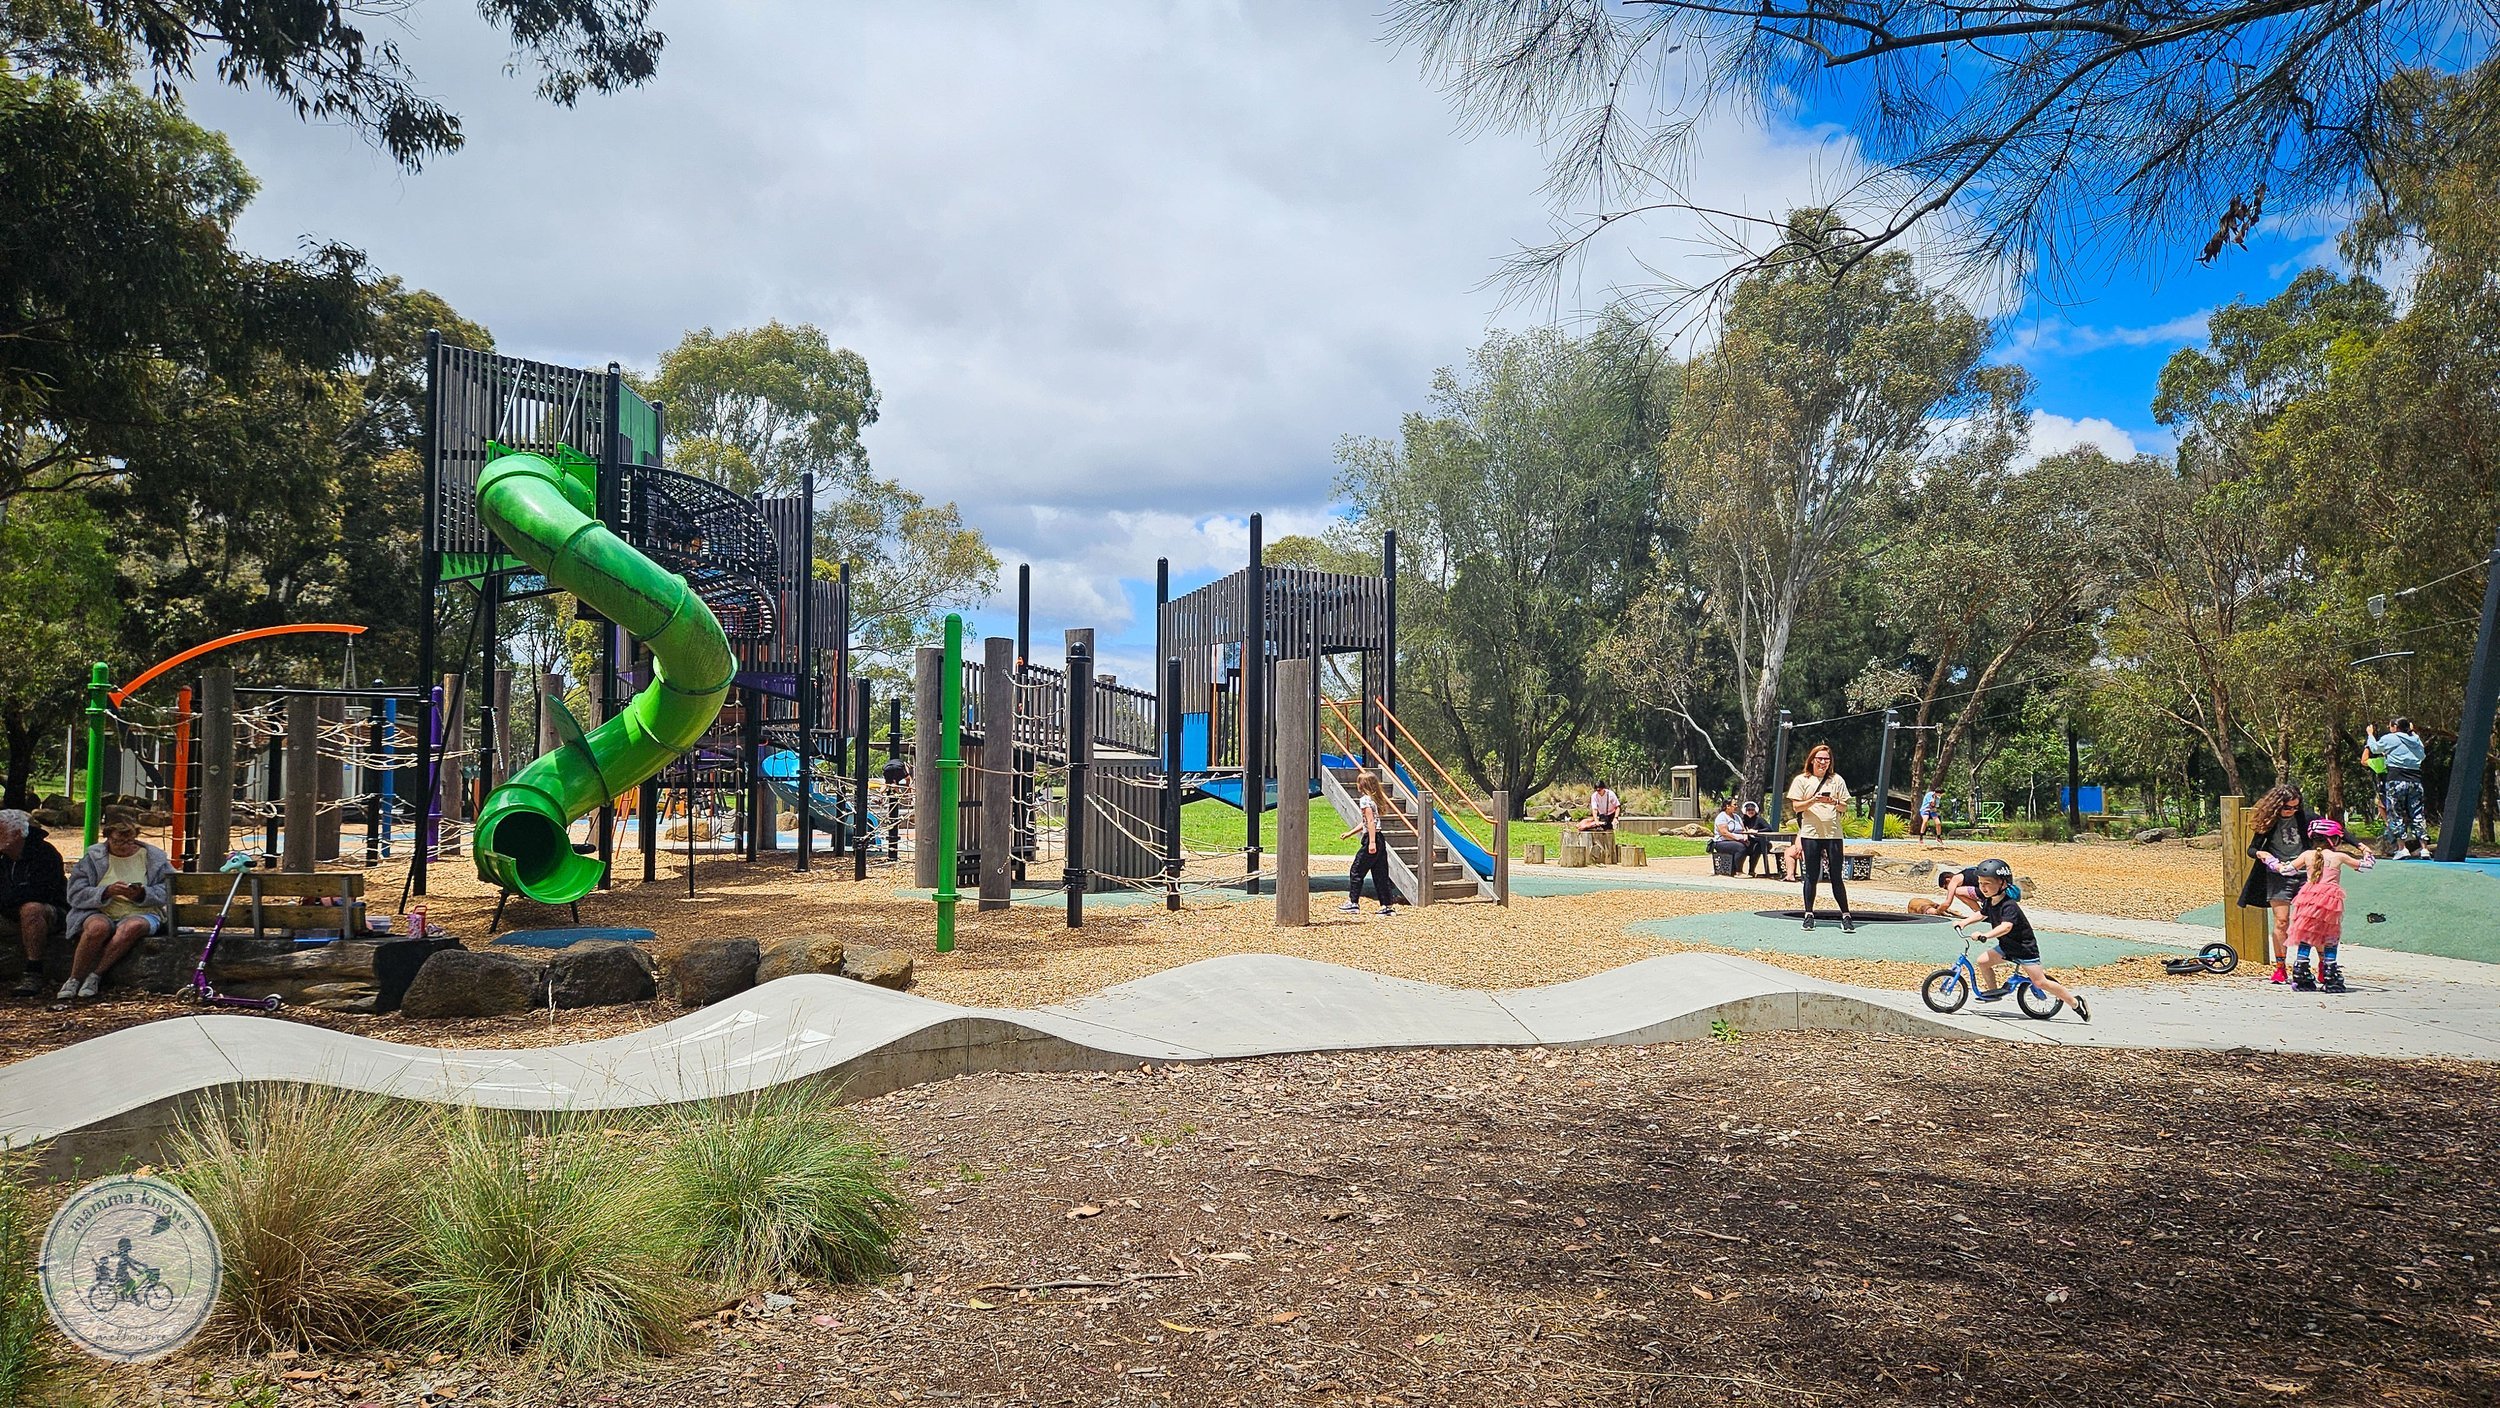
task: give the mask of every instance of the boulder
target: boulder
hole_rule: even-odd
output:
[[[530,1010],[541,1003],[545,976],[542,966],[500,954],[448,949],[428,957],[402,999],[401,1010],[412,1018],[500,1017]]]
[[[755,981],[759,984],[785,977],[806,974],[834,975],[841,971],[845,954],[843,939],[831,935],[789,935],[762,943]]]
[[[657,963],[638,944],[615,941],[585,941],[565,948],[546,967],[553,1006],[568,1009],[649,1001],[657,996]]]
[[[289,1000],[320,1011],[345,1014],[371,1014],[375,1009],[377,990],[373,985],[347,982],[306,984],[297,997]]]
[[[384,1013],[398,1011],[410,986],[426,961],[436,953],[463,947],[457,938],[435,939],[402,938],[383,941],[375,945],[374,976],[378,992],[374,1011]]]
[[[733,939],[699,941],[682,952],[670,966],[670,981],[682,1005],[691,1008],[709,1006],[754,987],[760,962],[760,947],[754,939]]]
[[[839,976],[898,991],[909,990],[914,980],[914,963],[909,954],[896,950],[852,947],[846,951],[840,964]]]
[[[2175,834],[2170,828],[2151,828],[2136,832],[2133,839],[2137,844],[2151,845],[2171,838]]]

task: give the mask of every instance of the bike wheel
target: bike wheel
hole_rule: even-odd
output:
[[[119,1297],[115,1290],[106,1284],[90,1285],[85,1294],[85,1300],[90,1309],[97,1314],[108,1314],[119,1304]]]
[[[1963,979],[1958,969],[1948,968],[1931,973],[1924,981],[1921,988],[1922,999],[1931,1010],[1943,1014],[1949,1014],[1960,1010],[1968,1001],[1970,994],[1970,984]]]
[[[175,1297],[169,1286],[160,1282],[149,1285],[144,1292],[145,1305],[150,1311],[161,1312],[171,1309]]]
[[[2217,974],[2228,974],[2235,971],[2240,961],[2235,949],[2229,943],[2217,941],[2206,945],[2199,951],[2199,957],[2208,971]]]
[[[2028,1017],[2039,1020],[2051,1019],[2063,1010],[2064,1004],[2028,982],[2017,982],[2017,1000],[2024,1014]]]

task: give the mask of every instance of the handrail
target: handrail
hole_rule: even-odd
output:
[[[1349,751],[1351,756],[1361,756],[1361,732],[1346,715],[1338,701],[1323,698],[1323,703],[1337,716],[1352,744]],[[1396,820],[1421,842],[1422,837],[1420,827],[1400,809],[1390,808],[1396,815]],[[1323,734],[1325,729],[1323,720]]]
[[[1374,699],[1374,703],[1397,730],[1432,767],[1450,791],[1460,796],[1470,809],[1489,827],[1493,826],[1493,821],[1458,784],[1391,711],[1383,700]]]

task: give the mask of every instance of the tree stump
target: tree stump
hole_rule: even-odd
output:
[[[1589,840],[1591,855],[1590,864],[1613,865],[1621,863],[1621,848],[1614,834],[1609,831],[1592,831],[1584,834]]]
[[[1540,865],[1547,862],[1547,847],[1541,843],[1525,843],[1523,847],[1523,864]]]
[[[1645,868],[1647,863],[1647,853],[1644,848],[1636,845],[1622,850],[1621,854],[1622,864],[1638,868]]]
[[[1566,830],[1560,834],[1559,864],[1566,868],[1580,868],[1589,866],[1592,862],[1593,847],[1590,838],[1594,833]]]

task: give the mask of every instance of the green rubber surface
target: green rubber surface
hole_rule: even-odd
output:
[[[2489,963],[2500,963],[2500,878],[2487,866],[2382,860],[2369,871],[2348,873],[2343,940],[2360,946]],[[2225,907],[2218,902],[2182,915],[2179,922],[2221,929]],[[2374,912],[2387,916],[2382,923],[2369,923],[2366,916]]]
[[[1749,912],[1703,914],[1637,922],[1629,926],[1635,933],[1743,951],[1767,951],[1809,956],[1907,962],[1937,967],[1948,966],[1962,949],[1949,924],[1862,924],[1855,934],[1842,934],[1835,921],[1820,921],[1810,934],[1795,920],[1766,918]],[[2177,956],[2181,950],[2132,940],[2041,930],[2038,935],[2043,962],[2051,970],[2092,968],[2139,955]]]

